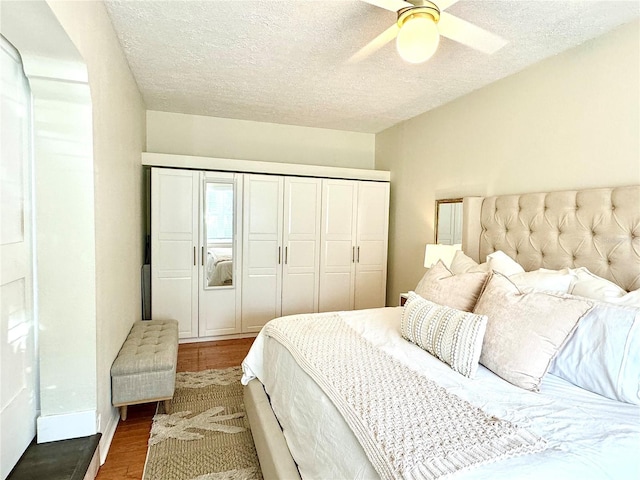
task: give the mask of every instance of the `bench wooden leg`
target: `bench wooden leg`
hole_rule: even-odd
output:
[[[163,401],[164,407],[164,411],[167,415],[169,412],[169,408],[171,399],[168,399]]]
[[[120,409],[120,417],[122,421],[125,421],[127,417],[127,405],[124,405],[119,407]]]

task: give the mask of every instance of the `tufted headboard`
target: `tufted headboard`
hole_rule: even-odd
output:
[[[558,269],[566,267],[574,268],[584,266],[597,275],[608,279],[628,290],[640,289],[640,186],[624,187],[485,197],[468,197],[464,199],[463,228],[463,251],[477,261],[484,262],[487,255],[500,249],[513,258],[528,271],[540,268]]]

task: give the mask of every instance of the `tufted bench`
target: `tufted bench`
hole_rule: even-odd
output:
[[[126,420],[128,405],[172,399],[174,393],[178,343],[178,322],[173,320],[136,321],[111,367],[112,389],[112,404],[120,409],[121,420]]]

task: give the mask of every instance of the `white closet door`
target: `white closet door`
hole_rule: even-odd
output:
[[[243,235],[242,320],[243,332],[258,332],[266,322],[280,315],[282,284],[281,265],[283,253],[282,248],[282,230],[283,216],[282,201],[283,177],[264,175],[245,175],[244,181]]]
[[[356,216],[358,185],[357,181],[323,179],[322,184],[322,205],[321,246],[319,302],[319,311],[353,310],[354,305],[355,244],[356,236]]]
[[[241,329],[241,248],[242,228],[242,175],[223,172],[201,172],[200,212],[199,279],[199,336],[204,337],[240,333]]]
[[[358,183],[358,199],[357,222],[355,300],[355,309],[365,309],[385,306],[386,289],[388,227],[389,197],[389,184],[385,182],[369,182],[363,181]]]
[[[152,278],[152,319],[176,319],[179,323],[179,338],[198,337],[198,251],[198,186],[199,173],[183,170],[153,168],[151,194],[152,210],[151,230],[152,254],[151,276]]]
[[[286,177],[284,185],[284,232],[283,243],[285,251],[284,255],[282,297],[282,315],[289,315],[301,313],[312,313],[318,311],[319,257],[322,184],[320,179],[308,178]]]
[[[18,53],[0,35],[2,89],[0,90],[2,127],[0,141],[0,195],[1,199],[0,232],[0,386],[0,477],[5,479],[36,434],[37,379],[38,367],[36,359],[33,278],[33,247],[31,227],[33,215],[31,203],[31,181],[33,177],[30,155],[31,147],[31,124],[30,93]]]

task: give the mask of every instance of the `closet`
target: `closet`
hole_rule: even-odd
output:
[[[180,338],[193,341],[258,332],[266,322],[276,317],[301,313],[382,307],[385,303],[389,196],[388,172],[365,171],[309,166],[287,166],[235,161],[232,166],[241,165],[257,169],[258,173],[200,170],[151,165],[151,318],[173,318],[179,321]],[[323,178],[314,174],[321,173],[360,175],[373,180]],[[284,170],[283,174],[264,174],[261,169]]]
[[[243,271],[242,318],[243,331],[257,333],[268,320],[279,316],[300,313],[318,312],[318,273],[320,246],[321,191],[321,180],[316,178],[271,176],[267,175],[245,175],[244,181],[245,195],[243,214],[244,227],[243,250],[244,254]]]
[[[372,182],[323,179],[321,242],[322,248],[320,269],[319,308],[320,312],[381,307],[385,306],[386,288],[389,201],[389,184],[385,182]]]

